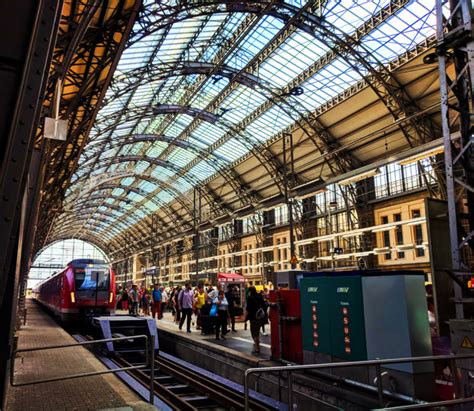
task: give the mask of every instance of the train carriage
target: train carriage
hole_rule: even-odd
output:
[[[96,315],[107,315],[115,312],[116,300],[115,274],[109,265],[102,260],[84,259],[77,259],[70,261],[64,270],[54,275],[36,286],[33,290],[33,298],[50,309],[55,315],[65,322],[74,321]]]

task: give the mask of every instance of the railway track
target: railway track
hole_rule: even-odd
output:
[[[184,366],[158,355],[155,360],[155,394],[172,408],[178,410],[244,410],[244,399],[243,394],[225,386],[222,382],[216,381]],[[113,357],[112,361],[121,367],[125,367],[144,363],[143,356],[136,354],[127,354]],[[133,377],[145,386],[150,387],[150,369],[142,369],[129,372]],[[251,409],[256,411],[267,410],[267,411],[275,409],[252,398],[251,403]]]
[[[244,398],[243,394],[209,377],[161,356],[157,354],[155,360],[154,394],[173,409],[186,411],[205,410],[220,411],[218,410],[244,410]],[[127,367],[145,364],[146,360],[142,352],[125,352],[112,355],[109,359],[119,367]],[[126,371],[145,387],[150,387],[151,372],[149,368]],[[250,398],[250,410],[259,411],[271,411],[276,409],[260,401]],[[93,336],[76,334],[80,338],[86,340],[92,340]]]
[[[154,394],[172,409],[177,410],[244,410],[244,394],[227,386],[221,381],[213,379],[170,359],[157,354],[154,365],[155,372],[154,385]],[[375,394],[367,392],[359,387],[343,387],[344,383],[340,381],[328,381],[321,375],[313,375],[312,378],[321,383],[330,384],[333,390],[339,386],[345,393],[344,398],[349,391],[360,399],[354,401],[354,409],[366,409],[365,405],[361,407],[360,401],[375,408],[378,402]],[[115,353],[107,358],[121,368],[146,364],[143,352],[132,352]],[[151,373],[149,368],[127,371],[131,376],[145,387],[150,388]],[[250,409],[256,411],[277,409],[252,397],[250,397]],[[332,409],[339,408],[328,403],[328,406],[321,409]],[[92,337],[81,335],[82,339],[93,339]]]

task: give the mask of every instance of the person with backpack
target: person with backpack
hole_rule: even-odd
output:
[[[251,335],[253,339],[254,343],[254,349],[251,354],[260,354],[260,341],[259,337],[260,333],[260,329],[262,325],[266,319],[266,305],[263,297],[259,294],[254,286],[248,288],[249,294],[247,301],[246,307],[245,320],[250,322],[250,327]]]

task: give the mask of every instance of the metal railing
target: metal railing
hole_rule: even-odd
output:
[[[413,363],[431,361],[449,360],[452,370],[454,390],[456,396],[460,395],[457,372],[456,360],[474,358],[474,354],[460,354],[456,355],[429,356],[373,360],[315,364],[295,365],[253,368],[247,369],[244,374],[244,388],[245,410],[249,411],[249,375],[254,374],[277,372],[287,372],[287,401],[289,410],[293,410],[293,383],[292,372],[329,368],[337,368],[363,366],[374,366],[376,371],[376,380],[379,404],[383,407],[383,397],[384,393],[381,368],[382,365],[408,363]],[[474,401],[474,397],[458,398],[453,400],[432,402],[421,402],[416,404],[383,409],[410,409],[427,408],[435,406],[441,406],[465,403]]]
[[[150,377],[151,375],[149,402],[154,405],[154,378],[155,370],[154,357],[155,335],[137,335],[135,336],[130,336],[102,339],[100,340],[86,341],[69,344],[54,345],[31,348],[14,350],[12,353],[12,362],[10,370],[10,383],[12,387],[17,387],[65,380],[114,373],[147,368],[145,367],[150,366]],[[15,382],[15,360],[18,353],[48,350],[98,344],[127,340],[134,340],[137,339],[145,339],[145,363],[140,365],[120,368],[109,370],[80,373],[51,378],[41,379],[20,383]]]

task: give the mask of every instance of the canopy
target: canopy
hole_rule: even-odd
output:
[[[218,273],[218,281],[221,282],[245,282],[245,280],[243,276],[239,274],[235,273]]]

